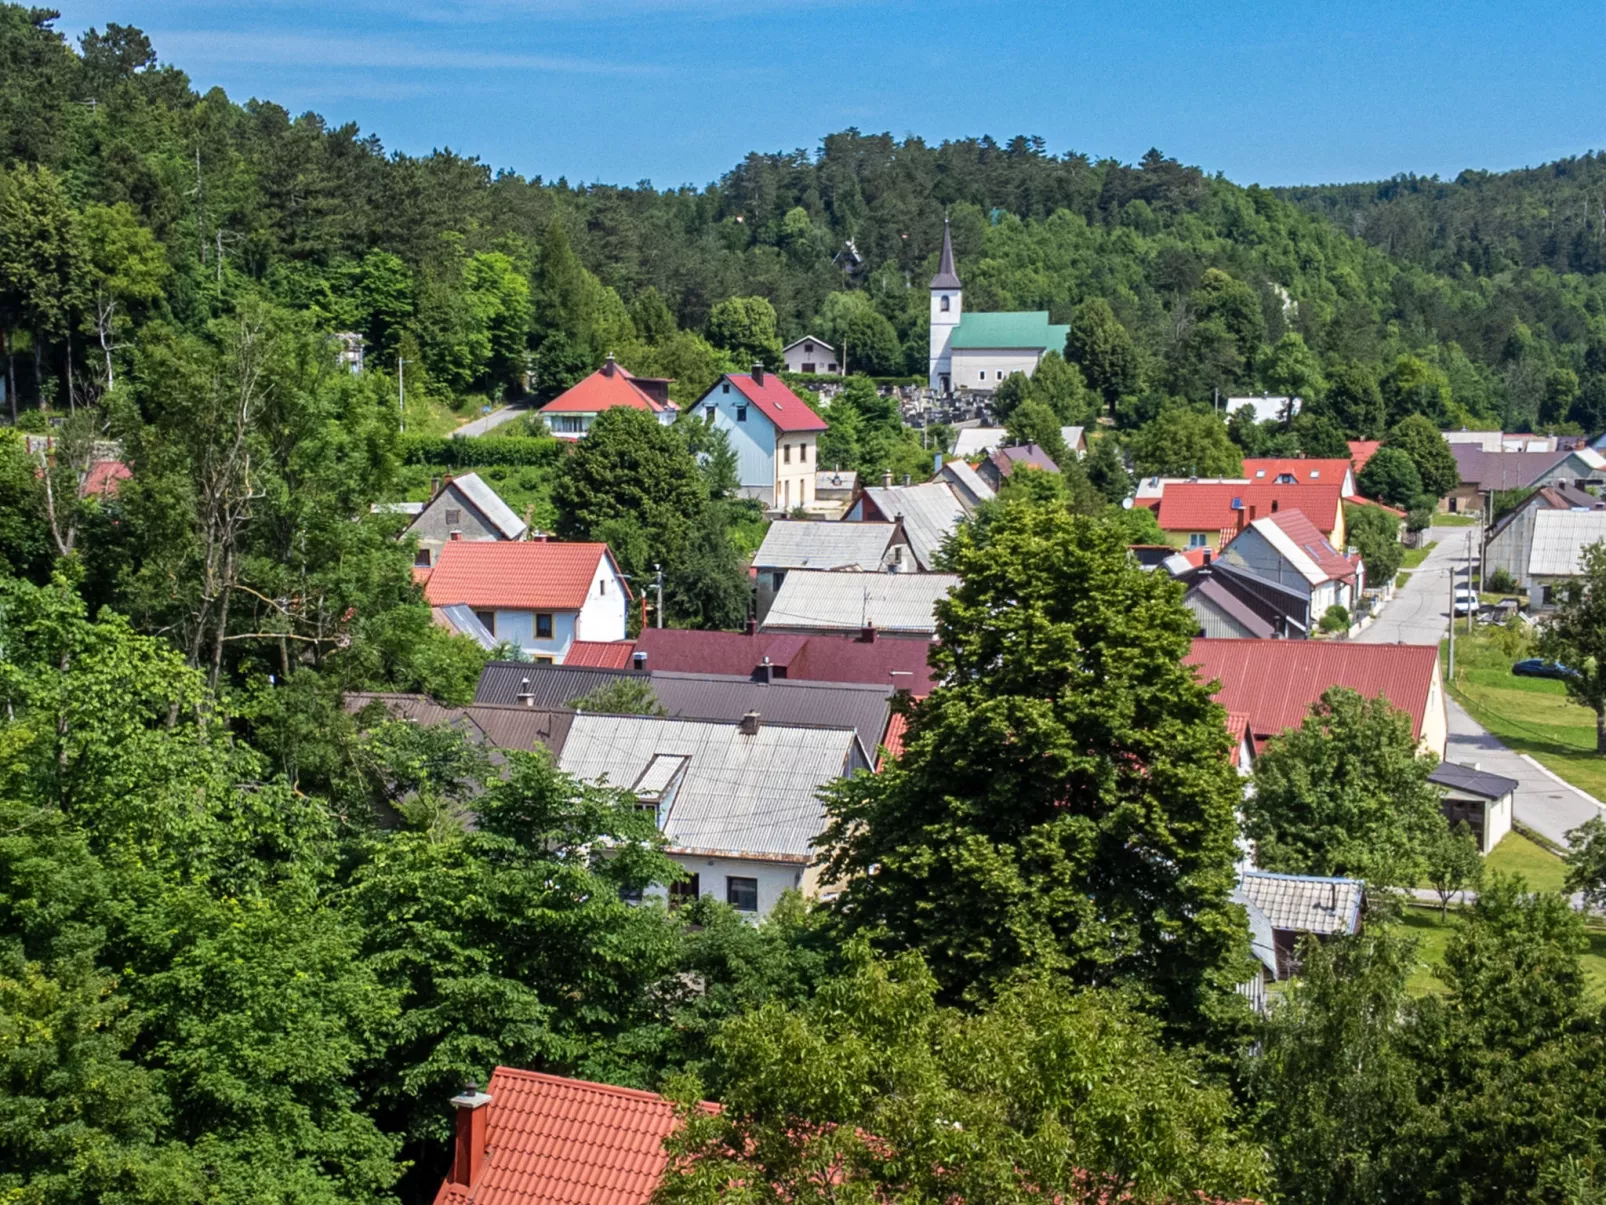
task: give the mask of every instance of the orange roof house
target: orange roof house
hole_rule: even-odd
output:
[[[669,379],[637,377],[621,366],[609,355],[602,367],[541,408],[539,412],[554,435],[561,439],[576,440],[582,437],[599,414],[618,406],[653,413],[664,425],[673,422],[679,410],[668,396]]]
[[[1155,511],[1158,524],[1170,543],[1179,547],[1206,547],[1216,549],[1258,518],[1271,516],[1285,509],[1299,509],[1336,548],[1345,546],[1343,480],[1338,480],[1294,484],[1170,481],[1158,497],[1139,497],[1136,502]]]

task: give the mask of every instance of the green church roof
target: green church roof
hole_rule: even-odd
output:
[[[1062,353],[1069,330],[1068,325],[1050,325],[1048,311],[1029,312],[973,313],[964,315],[952,335],[951,346],[957,349],[1034,349],[1051,350]]]

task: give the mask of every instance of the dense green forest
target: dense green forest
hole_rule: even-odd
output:
[[[1589,938],[1563,900],[1495,882],[1450,936],[1434,995],[1407,993],[1416,960],[1383,895],[1363,937],[1308,951],[1306,983],[1264,1024],[1234,989],[1254,970],[1232,889],[1241,791],[1221,710],[1181,664],[1195,626],[1174,583],[1130,562],[1149,512],[1122,513],[1128,468],[1228,471],[1242,452],[1392,433],[1388,487],[1409,504],[1445,470],[1435,423],[1606,424],[1606,333],[1589,264],[1528,261],[1530,227],[1517,223],[1512,261],[1468,269],[1350,235],[1298,199],[1242,188],[1154,153],[1135,166],[1050,154],[1033,138],[926,143],[844,130],[812,152],[751,156],[703,190],[529,181],[454,152],[396,155],[354,127],[193,88],[138,30],[112,24],[69,45],[50,11],[0,5],[0,348],[8,419],[54,438],[47,454],[0,433],[0,1201],[341,1205],[431,1200],[449,1148],[448,1097],[499,1062],[724,1101],[679,1140],[704,1172],[669,1184],[665,1199],[786,1201],[1274,1198],[1294,1202],[1601,1200],[1606,1032],[1578,960]],[[840,782],[828,802],[836,872],[854,882],[834,906],[790,901],[759,926],[707,898],[675,912],[625,899],[678,873],[629,793],[571,781],[539,750],[494,764],[459,732],[348,712],[352,690],[414,690],[466,702],[486,653],[433,624],[385,501],[441,468],[494,468],[562,538],[608,539],[637,580],[662,557],[671,622],[729,628],[745,616],[750,587],[735,548],[763,521],[734,496],[734,457],[703,425],[614,411],[572,452],[534,433],[453,442],[400,431],[398,384],[445,409],[563,387],[613,353],[632,370],[673,376],[681,399],[806,330],[846,341],[864,373],[924,374],[927,291],[946,213],[972,307],[1046,307],[1073,335],[1032,380],[1006,381],[996,405],[1018,436],[1051,444],[1062,421],[1112,420],[1084,466],[1018,476],[948,550],[965,583],[939,614],[943,685],[910,709],[905,755],[884,774]],[[1419,839],[1447,839],[1400,713],[1337,696],[1269,758],[1264,799],[1300,796],[1275,826],[1282,866],[1405,886],[1428,874]],[[859,375],[833,400],[822,454],[847,466],[915,472],[931,461],[891,400]],[[1215,393],[1262,388],[1304,394],[1309,416],[1265,429],[1212,414]],[[132,473],[113,491],[88,488],[91,466],[116,452]],[[332,334],[364,336],[369,370],[344,370]]]

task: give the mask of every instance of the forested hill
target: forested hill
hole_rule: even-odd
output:
[[[42,11],[0,7],[0,152],[9,171],[0,253],[12,257],[0,310],[17,395],[26,403],[86,377],[93,343],[125,343],[128,329],[155,318],[194,330],[252,291],[333,330],[360,330],[376,366],[407,357],[410,386],[452,396],[562,387],[613,351],[631,368],[676,377],[682,394],[806,331],[849,342],[856,366],[877,374],[925,373],[927,295],[945,211],[951,214],[968,307],[1047,308],[1063,322],[1082,304],[1105,301],[1132,346],[1132,363],[1101,391],[1124,426],[1180,402],[1203,407],[1219,392],[1296,388],[1321,405],[1352,435],[1371,435],[1403,413],[1422,411],[1438,422],[1606,425],[1606,330],[1593,331],[1589,315],[1606,312],[1598,280],[1529,267],[1559,222],[1538,214],[1464,269],[1402,237],[1379,250],[1339,228],[1353,217],[1371,240],[1395,203],[1365,210],[1342,188],[1290,197],[1236,185],[1150,151],[1136,166],[1048,152],[1040,139],[967,139],[936,145],[849,130],[825,137],[817,151],[750,155],[713,185],[670,190],[525,179],[447,149],[425,156],[387,154],[377,137],[258,99],[240,105],[216,89],[199,96],[138,30],[112,25],[70,46]],[[160,250],[148,273],[107,286],[119,245],[150,235]],[[775,307],[775,330],[760,321],[710,322],[718,302],[759,295]],[[95,295],[118,298],[111,331],[93,319]],[[1308,209],[1324,197],[1338,224]],[[1574,247],[1564,265],[1586,266]]]
[[[1510,270],[1543,267],[1559,273],[1595,274],[1606,268],[1606,152],[1592,152],[1531,168],[1502,172],[1466,170],[1450,180],[1406,174],[1378,182],[1278,189],[1279,194],[1330,219],[1349,232],[1377,246],[1396,259],[1450,275],[1493,275]]]

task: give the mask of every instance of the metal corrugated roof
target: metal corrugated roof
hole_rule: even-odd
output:
[[[1581,570],[1581,554],[1587,546],[1606,539],[1606,511],[1544,510],[1534,515],[1534,527],[1528,566],[1528,576],[1564,577],[1577,575]]]
[[[972,508],[995,498],[996,494],[991,485],[986,482],[974,468],[963,460],[954,460],[943,464],[941,475],[951,480],[961,504]]]
[[[475,699],[476,704],[527,705],[539,708],[565,708],[599,688],[622,679],[647,679],[648,675],[630,670],[562,665],[538,665],[526,662],[490,661],[483,669],[476,686]]]
[[[1498,800],[1515,791],[1520,784],[1515,780],[1457,763],[1445,761],[1438,764],[1428,777],[1429,781],[1448,788],[1477,795],[1486,799]]]
[[[918,563],[925,569],[931,569],[945,540],[966,517],[967,511],[951,487],[941,481],[917,485],[868,487],[863,492],[885,520],[903,519],[905,533]]]
[[[1048,311],[1028,311],[1024,312],[989,312],[965,314],[951,336],[951,347],[955,349],[1037,349],[1063,352],[1070,326],[1050,324]]]
[[[1268,918],[1241,886],[1233,889],[1228,898],[1245,908],[1251,937],[1251,948],[1257,959],[1275,978],[1278,968],[1273,928]]]
[[[812,841],[825,827],[825,809],[817,794],[860,763],[854,733],[848,728],[812,728],[761,723],[755,733],[745,735],[738,724],[644,717],[576,715],[559,759],[560,769],[581,779],[629,787],[659,755],[687,757],[684,775],[660,826],[671,848],[713,854],[753,854],[806,861],[813,856]]]
[[[449,604],[432,608],[432,616],[437,623],[459,634],[470,637],[487,650],[495,649],[498,643],[495,637],[479,620],[471,607],[464,604]]]
[[[753,565],[760,569],[803,569],[880,571],[898,525],[890,522],[855,522],[780,520],[772,523],[753,559]]]
[[[1244,872],[1241,883],[1242,892],[1264,915],[1274,930],[1327,935],[1357,932],[1365,886],[1364,880],[1281,874],[1253,870]]]
[[[493,489],[475,473],[468,473],[451,480],[450,485],[455,486],[506,539],[515,540],[523,535],[527,526],[506,504]]]
[[[423,695],[371,692],[351,692],[344,697],[344,708],[353,715],[374,704],[382,705],[391,717],[426,726],[447,725],[463,731],[473,742],[504,750],[532,750],[540,744],[556,752],[562,748],[570,726],[571,712],[525,707],[474,704],[463,708],[446,707]]]
[[[831,573],[811,571],[789,573],[761,626],[762,630],[855,631],[872,624],[882,632],[931,633],[935,631],[934,606],[961,581],[956,574]]]
[[[1008,436],[1005,428],[993,427],[962,428],[957,432],[953,449],[953,455],[966,459],[988,453],[1003,446]]]

